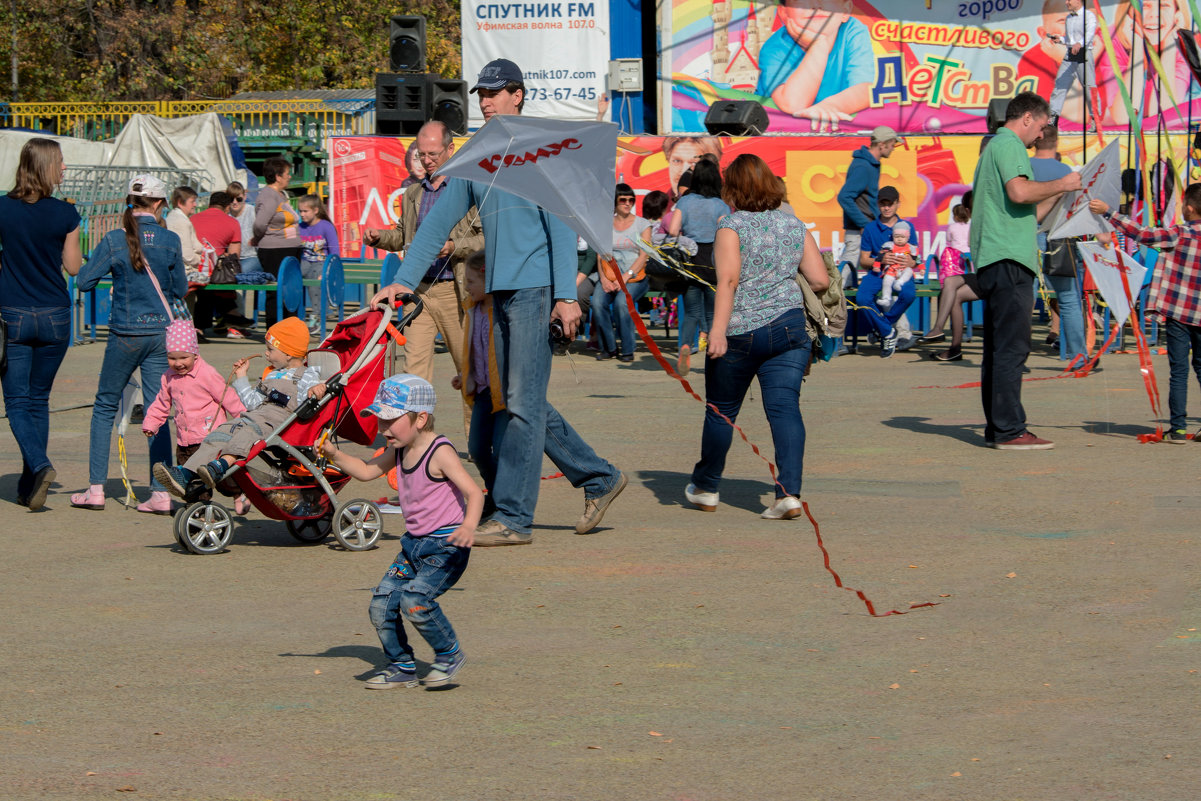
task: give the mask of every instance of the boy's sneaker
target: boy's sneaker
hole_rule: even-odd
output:
[[[403,666],[396,664],[391,664],[379,673],[366,681],[364,686],[368,689],[375,689],[414,688],[419,685],[414,666]]]
[[[159,463],[153,466],[152,472],[155,479],[171,494],[181,499],[187,498],[189,484],[197,478],[196,474],[181,466],[169,466],[165,463]]]
[[[421,684],[428,687],[449,684],[465,662],[465,653],[460,649],[453,654],[442,656],[437,656],[429,672],[421,681]]]
[[[1185,429],[1176,429],[1168,432],[1164,437],[1165,442],[1176,444],[1186,444],[1189,440]]]
[[[197,472],[200,478],[208,488],[213,488],[222,481],[225,474],[230,466],[222,459],[215,459],[200,467]]]

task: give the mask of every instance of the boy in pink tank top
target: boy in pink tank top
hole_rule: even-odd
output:
[[[399,496],[406,524],[400,550],[374,592],[369,611],[389,665],[365,683],[368,690],[418,687],[414,654],[403,625],[406,619],[435,651],[432,667],[419,684],[436,687],[450,683],[466,660],[451,624],[436,599],[456,583],[466,568],[483,505],[483,493],[467,473],[450,441],[434,432],[435,391],[428,381],[413,374],[400,374],[382,381],[374,402],[360,414],[377,416],[387,448],[369,463],[343,452],[328,442],[322,446],[322,454],[347,474],[363,482],[380,478],[395,466]]]

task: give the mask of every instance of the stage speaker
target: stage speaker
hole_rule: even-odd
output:
[[[1142,190],[1142,176],[1139,170],[1132,168],[1125,168],[1121,174],[1121,190],[1123,194],[1137,196],[1141,194]]]
[[[1004,126],[1007,110],[1009,103],[1009,99],[999,98],[990,101],[987,112],[987,129],[989,134],[995,134],[1000,128]]]
[[[468,127],[468,100],[467,85],[465,81],[444,79],[431,75],[432,81],[429,119],[443,122],[454,135],[466,135]]]
[[[704,121],[707,132],[711,134],[736,136],[757,135],[765,133],[769,124],[767,115],[762,105],[754,101],[746,100],[721,100],[712,104],[707,113]]]
[[[390,18],[390,36],[389,53],[390,69],[397,73],[424,73],[426,69],[426,20],[424,16],[416,15],[397,15]]]
[[[423,124],[429,119],[428,114],[430,95],[430,76],[423,74],[406,74],[376,73],[376,134],[392,136],[415,135]]]

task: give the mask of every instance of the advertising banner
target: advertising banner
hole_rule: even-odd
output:
[[[726,137],[678,135],[665,137],[620,137],[614,181],[631,184],[640,200],[649,191],[675,192],[680,174],[706,153],[717,155],[723,168],[741,153],[759,154],[784,181],[792,208],[813,231],[819,247],[841,252],[844,219],[836,198],[854,151],[868,143],[863,135],[812,137]],[[916,226],[922,255],[938,255],[943,246],[952,208],[971,186],[981,141],[978,137],[914,137],[882,161],[880,186],[893,185],[900,191],[900,214]],[[405,148],[413,140],[382,137],[345,137],[331,139],[331,215],[339,230],[344,257],[378,257],[384,254],[362,249],[361,230],[392,226],[398,217],[401,191],[409,173],[404,169]],[[1080,137],[1060,138],[1059,149],[1064,162],[1074,167],[1084,162]],[[1164,143],[1164,157],[1185,158],[1186,136],[1176,135]],[[1089,142],[1089,163],[1102,163],[1095,142]],[[1126,137],[1118,138],[1121,164],[1127,164]]]
[[[482,67],[494,59],[505,58],[517,64],[524,73],[526,92],[525,115],[567,120],[595,120],[598,99],[605,90],[610,53],[608,0],[559,0],[522,2],[463,0],[462,5],[462,66],[464,79],[472,86]],[[483,125],[483,118],[472,97],[469,124],[473,128]]]
[[[703,132],[706,110],[717,99],[755,100],[768,111],[770,132],[857,131],[885,124],[907,134],[984,133],[989,102],[1029,90],[1052,100],[1057,75],[1070,49],[1064,43],[1069,23],[1066,0],[782,0],[775,2],[736,0],[672,0],[669,30],[663,30],[664,70],[671,81],[670,120],[664,119],[662,131]],[[1191,119],[1201,120],[1201,91],[1191,77],[1184,51],[1178,49],[1176,31],[1192,29],[1187,0],[1084,0],[1085,21],[1096,30],[1093,47],[1076,56],[1093,68],[1081,69],[1103,130],[1128,127],[1130,120],[1118,83],[1126,86],[1145,129],[1187,130]],[[1077,79],[1066,92],[1060,122],[1061,131],[1080,131],[1086,127],[1083,87]],[[1112,44],[1113,60],[1104,44]]]

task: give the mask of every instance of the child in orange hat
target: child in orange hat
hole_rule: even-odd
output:
[[[183,465],[174,467],[161,463],[154,465],[154,476],[174,495],[184,499],[191,484],[198,479],[210,489],[219,483],[230,466],[249,451],[253,445],[267,436],[295,411],[303,397],[320,398],[327,389],[318,368],[305,366],[310,333],[304,322],[295,317],[288,317],[271,326],[267,332],[265,357],[269,364],[258,383],[253,386],[247,378],[249,358],[240,359],[234,363],[235,378],[232,387],[247,410],[235,419],[214,429]]]

